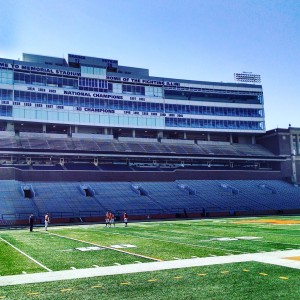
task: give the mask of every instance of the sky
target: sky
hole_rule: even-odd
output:
[[[300,99],[298,90],[300,86],[300,0],[50,0],[0,0],[0,58],[22,59],[22,53],[28,53],[67,58],[68,53],[118,60],[119,65],[150,69],[150,76],[219,82],[234,82],[234,72],[250,72],[261,75],[264,97],[266,129],[294,127],[300,127]]]

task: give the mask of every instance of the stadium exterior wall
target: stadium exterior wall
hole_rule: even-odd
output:
[[[280,166],[282,177],[283,178],[295,183],[300,183],[300,128],[290,127],[286,129],[279,128],[268,131],[261,136],[257,137],[257,143],[260,144],[266,148],[271,151],[276,155],[283,155],[287,156],[287,160],[280,163]]]

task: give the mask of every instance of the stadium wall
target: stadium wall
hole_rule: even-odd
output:
[[[84,171],[69,171],[65,170],[61,171],[56,171],[24,170],[9,168],[1,168],[0,176],[0,180],[35,181],[51,182],[60,181],[101,181],[110,182],[119,181],[123,182],[138,181],[163,181],[168,182],[178,180],[257,180],[269,180],[282,179],[281,171],[253,171],[231,170],[185,170],[163,171]]]

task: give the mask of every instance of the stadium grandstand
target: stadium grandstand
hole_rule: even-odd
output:
[[[300,190],[298,186],[300,162],[300,128],[266,130],[262,84],[209,82],[149,76],[149,69],[122,66],[115,60],[69,54],[68,59],[28,54],[23,54],[23,60],[0,59],[0,224],[26,224],[30,213],[41,219],[49,211],[53,222],[75,222],[104,221],[105,211],[113,211],[118,219],[126,210],[131,219],[230,216],[268,214],[292,214],[300,212]]]

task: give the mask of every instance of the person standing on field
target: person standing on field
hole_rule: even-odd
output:
[[[124,212],[124,217],[123,215],[125,226],[126,227],[127,227],[128,219],[128,217],[127,212]]]
[[[105,217],[105,224],[107,228],[109,225],[109,213],[107,210]]]
[[[48,226],[50,222],[50,218],[48,213],[46,213],[45,218],[45,230],[47,231],[48,230]]]
[[[34,220],[34,215],[32,214],[30,214],[29,218],[30,232],[34,231],[33,230]]]
[[[112,224],[115,228],[115,217],[113,213],[111,213],[110,224]]]

